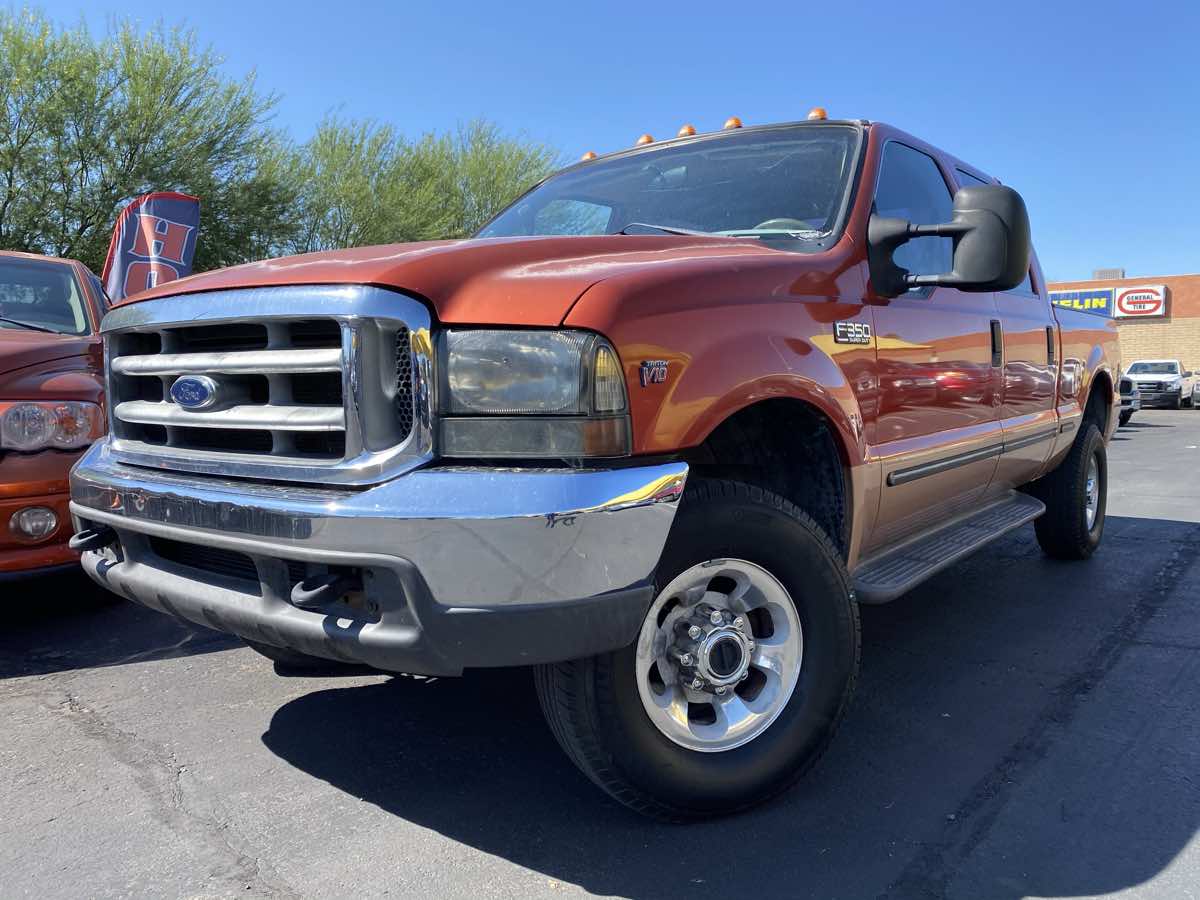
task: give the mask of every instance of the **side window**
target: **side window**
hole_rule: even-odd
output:
[[[875,200],[875,210],[880,216],[902,218],[916,224],[936,224],[950,221],[952,217],[952,199],[950,191],[935,161],[927,154],[893,141],[885,145]],[[912,240],[898,248],[894,255],[896,264],[915,274],[935,274],[952,271],[952,242],[949,238],[923,237]]]
[[[549,202],[538,211],[534,219],[534,234],[583,235],[603,234],[607,231],[612,212],[611,207],[586,201],[573,199],[556,199]]]
[[[986,186],[990,183],[974,175],[959,168],[955,168],[955,175],[960,185],[964,187],[971,186]],[[1031,295],[1037,296],[1034,290],[1030,271],[1027,275],[1024,282],[1006,293]]]

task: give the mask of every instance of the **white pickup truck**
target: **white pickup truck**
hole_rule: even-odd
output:
[[[1184,369],[1181,361],[1172,359],[1137,360],[1128,367],[1125,374],[1134,380],[1135,387],[1141,393],[1142,408],[1159,406],[1176,409],[1193,406],[1196,382],[1193,371]]]

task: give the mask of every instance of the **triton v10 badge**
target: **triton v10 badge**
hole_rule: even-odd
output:
[[[639,373],[641,386],[646,387],[652,384],[660,384],[666,382],[668,362],[664,360],[643,360],[640,365]]]
[[[835,343],[843,344],[864,345],[871,345],[872,337],[871,326],[867,323],[851,321],[839,321],[834,324],[834,337]]]

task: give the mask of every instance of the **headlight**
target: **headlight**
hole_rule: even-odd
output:
[[[0,403],[0,447],[20,451],[34,451],[48,448],[77,449],[88,445],[103,434],[103,421],[100,409],[96,404],[76,401],[51,401],[47,402],[26,402]]]
[[[627,455],[630,451],[630,430],[623,373],[614,350],[601,336],[579,331],[480,330],[447,330],[442,339],[441,452],[451,457],[609,457]]]

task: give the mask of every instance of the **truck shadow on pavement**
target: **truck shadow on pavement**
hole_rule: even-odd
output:
[[[1079,896],[1119,890],[1161,875],[1200,826],[1200,739],[1200,636],[1193,579],[1200,574],[1200,524],[1110,516],[1105,546],[1090,563],[1059,563],[1042,558],[1030,532],[1011,535],[889,606],[863,609],[863,671],[854,707],[826,757],[797,788],[765,807],[733,818],[680,828],[644,821],[607,798],[569,765],[542,720],[528,671],[476,671],[461,679],[396,678],[368,685],[315,691],[278,708],[262,741],[283,760],[355,797],[462,844],[598,894],[648,898],[683,896],[964,897]]]
[[[207,629],[188,625],[133,604],[103,590],[79,570],[4,583],[0,589],[4,599],[6,622],[0,634],[0,679],[24,676],[35,676],[70,670],[119,665],[224,650],[242,645],[238,639]]]

